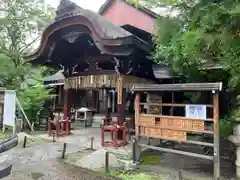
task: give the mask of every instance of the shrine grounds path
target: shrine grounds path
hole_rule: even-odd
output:
[[[101,147],[100,129],[83,129],[80,131],[73,132],[73,135],[66,137],[62,137],[53,144],[51,137],[46,143],[47,134],[37,136],[44,139],[31,141],[31,138],[28,139],[26,148],[22,148],[22,140],[25,135],[23,137],[19,137],[20,141],[19,146],[6,152],[0,154],[0,169],[9,164],[13,164],[12,174],[2,180],[81,180],[110,180],[115,178],[106,177],[101,174],[86,170],[80,167],[91,169],[97,169],[104,164],[105,157],[104,156],[105,152]],[[184,180],[212,180],[212,162],[206,162],[202,160],[184,156],[168,153],[146,151],[146,155],[152,157],[156,156],[160,157],[160,162],[156,164],[143,164],[136,169],[137,172],[143,172],[155,177],[157,177],[163,180],[177,180],[179,170],[183,169]],[[233,175],[232,170],[234,174],[235,172],[234,168],[228,163],[222,161],[221,169],[221,173],[223,176],[220,180],[232,180]],[[94,137],[94,147],[95,151],[87,155],[85,153],[86,149],[89,149],[91,144],[90,141],[90,137]],[[66,158],[64,161],[60,159],[62,152],[64,142],[67,142]],[[117,163],[116,156],[115,158],[110,156],[110,160],[109,165]],[[128,153],[129,152],[128,148],[123,148],[124,152]],[[185,148],[181,145],[174,147],[177,148]]]
[[[21,143],[18,147],[3,153],[0,156],[0,167],[3,167],[9,164],[13,164],[12,174],[2,180],[110,180],[114,178],[106,177],[100,174],[67,164],[66,164],[60,159],[62,152],[63,146],[62,142],[51,143],[41,142],[39,144],[35,144],[29,147],[25,148],[25,149],[21,147]],[[66,155],[80,151],[87,148],[80,143],[77,145],[68,145],[67,152],[66,150]]]

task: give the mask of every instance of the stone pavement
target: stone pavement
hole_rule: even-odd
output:
[[[21,147],[17,147],[13,149],[3,153],[0,155],[0,159],[2,162],[2,164],[13,164],[13,169],[17,169],[28,164],[34,163],[35,162],[48,160],[61,157],[61,153],[63,148],[63,143],[59,142],[55,143],[50,143],[42,144],[31,147],[25,148],[25,149]],[[69,144],[68,145],[66,153],[67,154],[68,154],[80,151],[84,149],[86,147],[78,145],[80,146]]]
[[[94,152],[90,152],[80,153],[80,154],[76,160],[76,161],[71,162],[67,161],[69,163],[73,165],[85,168],[91,170],[97,171],[100,169],[104,169],[105,165],[105,155],[106,151],[110,152],[109,162],[109,166],[113,168],[117,168],[125,166],[125,162],[121,161],[123,155],[124,156],[131,155],[131,151],[132,147],[131,144],[123,148],[117,148],[119,149],[111,148],[106,148],[101,146],[101,138],[100,134],[101,132],[99,128],[87,128],[85,129],[84,129],[72,131],[73,135],[66,137],[62,137],[57,140],[58,143],[67,143],[67,146],[75,145],[78,146],[80,145],[85,147],[89,149],[91,146],[91,140],[92,136],[94,138],[93,147],[95,150]],[[51,140],[51,137],[47,137],[49,136],[45,134],[44,135],[40,135],[42,139],[43,138],[46,139]],[[84,151],[84,147],[83,149],[82,147],[80,151]],[[104,137],[108,138],[108,134]],[[131,161],[131,157],[129,160]],[[110,139],[110,134],[109,137]]]
[[[92,174],[92,172],[81,169],[84,168],[97,171],[104,169],[105,161],[105,152],[110,151],[109,165],[118,167],[130,162],[131,157],[123,158],[121,156],[131,156],[131,144],[125,148],[121,148],[117,149],[113,148],[105,148],[101,147],[100,129],[96,128],[96,129],[90,128],[92,129],[82,129],[79,131],[73,131],[73,135],[59,138],[56,143],[43,141],[43,140],[36,144],[24,149],[20,146],[6,152],[0,154],[0,165],[13,164],[13,174],[5,179],[9,180],[18,179],[34,180],[41,179],[45,180],[52,179],[58,179],[62,180],[67,179],[87,179],[91,180],[94,176],[97,180],[99,175]],[[179,170],[184,170],[184,177],[191,177],[195,180],[200,177],[204,179],[211,179],[212,169],[212,162],[202,162],[196,159],[169,153],[151,152],[150,155],[156,155],[160,156],[160,163],[155,166],[145,165],[139,166],[140,172],[148,172],[153,175],[160,176],[163,180],[168,179],[175,180]],[[65,162],[69,163],[65,164],[56,159],[61,156],[63,145],[63,143],[67,143],[66,155],[67,155]],[[94,140],[93,146],[96,151],[85,150],[90,148],[90,140],[92,136]],[[45,134],[38,136],[38,138],[52,140],[52,138]],[[119,159],[125,159],[125,162],[119,162]],[[224,167],[221,172],[225,173]],[[229,172],[230,166],[226,172]],[[141,141],[141,143],[147,144],[146,143]],[[159,143],[159,139],[158,141],[155,143]]]
[[[51,179],[74,179],[75,176],[78,177],[79,171],[88,175],[83,176],[79,179],[90,179],[94,177],[98,179],[103,179],[98,175],[92,175],[92,172],[84,170],[79,167],[83,167],[89,169],[93,169],[104,168],[105,162],[105,148],[102,148],[100,142],[100,129],[83,129],[80,131],[73,131],[74,135],[66,137],[61,137],[54,143],[50,141],[46,142],[46,140],[51,140],[53,139],[46,134],[36,136],[38,137],[28,136],[27,148],[22,148],[22,141],[25,134],[19,134],[19,139],[20,141],[19,146],[4,153],[0,154],[0,160],[1,166],[6,166],[13,163],[12,175],[4,179],[42,179],[46,180]],[[61,157],[64,142],[67,143],[66,156],[79,152],[83,152],[91,147],[91,137],[94,137],[94,141],[93,146],[96,151],[84,155],[83,159],[76,159],[77,161],[78,168],[73,166],[60,163],[58,159]],[[110,165],[119,164],[115,156],[111,155]],[[68,168],[70,168],[71,176],[69,176]],[[38,141],[37,143],[34,144],[32,141]],[[122,149],[122,153],[126,151],[125,149]],[[36,140],[40,138],[42,140]],[[89,174],[90,172],[91,176]]]
[[[58,160],[61,156],[64,142],[67,142],[66,156],[75,153],[83,151],[90,147],[90,142],[86,132],[79,132],[79,134],[74,136],[64,137],[58,139],[55,143],[42,140],[35,144],[32,144],[33,137],[28,136],[28,144],[30,144],[30,147],[22,148],[22,143],[23,135],[19,135],[20,142],[19,146],[15,148],[5,152],[0,155],[0,162],[2,167],[13,163],[12,174],[4,179],[8,180],[18,179],[35,180],[39,179],[48,180],[57,179],[61,180],[68,179],[76,179],[82,180],[84,179],[89,180],[93,179],[106,180],[110,179],[86,170],[69,165],[63,163]],[[98,143],[95,143],[93,148],[97,148]]]
[[[56,159],[51,159],[51,160],[32,163],[28,163],[27,165],[20,167],[14,170],[13,171],[11,175],[3,179],[4,180],[112,180],[115,178],[106,177],[84,169],[66,164],[63,163]]]

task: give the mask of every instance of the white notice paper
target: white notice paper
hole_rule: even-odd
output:
[[[15,126],[15,120],[16,104],[16,92],[14,91],[12,91],[8,90],[10,91],[5,91],[4,98],[4,107],[3,120],[3,124],[6,125],[11,126]]]
[[[207,117],[206,113],[207,115],[206,110],[206,105],[186,105],[185,108],[186,116],[187,118],[200,119],[205,120],[207,119],[206,115]]]

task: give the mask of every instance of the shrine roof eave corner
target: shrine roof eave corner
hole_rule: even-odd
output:
[[[135,36],[129,32],[118,26],[113,24],[105,19],[101,16],[91,11],[87,10],[81,9],[81,13],[77,13],[73,16],[69,16],[55,20],[54,22],[47,27],[43,33],[40,45],[38,49],[32,54],[25,56],[25,60],[26,59],[30,61],[35,59],[39,57],[43,52],[45,48],[49,42],[49,38],[56,32],[64,28],[70,28],[76,25],[81,25],[85,27],[89,30],[89,34],[93,39],[93,40],[101,45],[97,47],[105,54],[111,54],[108,52],[104,52],[104,48],[101,49],[101,47],[118,47],[124,45],[135,45],[137,48],[142,49],[147,52],[151,52],[151,49],[148,43],[139,38]],[[82,32],[85,33],[87,32]]]
[[[219,83],[194,83],[176,84],[152,84],[146,85],[148,84],[142,84],[134,85],[132,89],[133,92],[145,92],[170,91],[174,92],[181,91],[189,92],[193,91],[197,92],[208,91],[221,91],[222,89],[222,82],[217,82]]]

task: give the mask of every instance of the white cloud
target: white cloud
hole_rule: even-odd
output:
[[[81,7],[85,9],[87,9],[97,12],[100,7],[106,0],[72,0],[70,1],[74,2]],[[46,2],[56,8],[57,8],[58,4],[59,4],[60,0],[45,0]]]

